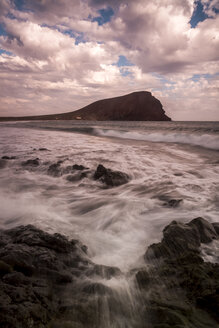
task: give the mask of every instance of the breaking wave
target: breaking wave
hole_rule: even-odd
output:
[[[94,129],[93,134],[100,136],[111,137],[136,140],[156,142],[181,143],[194,145],[216,150],[219,150],[219,135],[207,134],[201,134],[173,132],[149,132],[149,133],[133,131],[130,132],[126,131],[115,130],[99,129]]]

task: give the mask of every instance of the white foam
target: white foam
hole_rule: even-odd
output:
[[[208,134],[195,134],[175,132],[152,132],[154,133],[148,132],[149,133],[143,132],[139,133],[134,131],[130,132],[115,130],[95,129],[97,135],[104,136],[120,138],[146,141],[159,142],[178,143],[189,144],[203,147],[211,149],[219,150],[219,136]]]

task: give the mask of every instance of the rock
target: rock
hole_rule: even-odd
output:
[[[48,149],[46,148],[40,148],[37,150],[42,151],[48,151]]]
[[[52,249],[60,253],[67,253],[72,250],[73,250],[75,246],[73,243],[69,242],[67,238],[64,236],[57,233],[56,233],[52,235],[42,231],[31,225],[26,225],[28,226],[20,226],[19,229],[15,228],[14,229],[6,230],[6,234],[10,235],[13,239],[14,243],[18,244],[22,243],[29,246],[36,246],[45,247],[48,249]]]
[[[111,289],[108,287],[100,283],[89,283],[91,284],[87,284],[83,289],[83,293],[84,292],[88,294],[95,294],[104,295],[109,294],[111,293]]]
[[[2,159],[6,160],[10,160],[15,159],[17,158],[14,156],[2,156]]]
[[[138,284],[140,288],[148,288],[150,283],[151,279],[150,275],[149,275],[147,270],[143,269],[141,270],[139,270],[136,274],[136,279]]]
[[[212,224],[213,228],[214,226],[215,231],[219,237],[219,223],[215,222],[213,223]]]
[[[170,199],[170,200],[164,203],[163,205],[166,206],[175,208],[178,207],[183,200],[184,199]]]
[[[204,262],[201,255],[200,247],[201,243],[208,243],[219,237],[216,232],[217,223],[212,224],[202,218],[197,218],[186,224],[174,221],[164,228],[163,233],[163,237],[162,242],[149,246],[145,254],[145,259],[149,266],[138,270],[136,274],[136,281],[140,289],[141,297],[147,305],[143,315],[152,323],[152,327],[181,327],[185,328],[189,327],[194,328],[219,327],[219,319],[217,315],[219,312],[219,264]]]
[[[12,272],[7,274],[3,277],[3,281],[8,284],[16,286],[27,285],[31,283],[29,279],[26,277],[20,272]]]
[[[108,186],[112,187],[119,186],[126,183],[130,180],[129,176],[125,173],[118,171],[113,171],[110,169],[105,168],[104,166],[100,164],[97,168],[94,174],[94,179],[97,180],[98,180],[104,183]]]
[[[96,265],[91,268],[89,268],[86,272],[86,276],[96,276],[94,275],[101,277],[105,279],[111,279],[111,278],[120,276],[122,274],[120,270],[116,267],[112,267],[101,265]]]
[[[34,158],[36,159],[30,159],[22,163],[23,166],[39,166],[40,162],[39,164],[39,158]]]
[[[58,177],[62,175],[60,165],[61,167],[61,163],[60,161],[56,163],[50,165],[47,171],[48,175],[50,175],[54,177]]]
[[[165,327],[165,325],[168,327],[177,327],[177,325],[181,325],[181,327],[187,327],[187,325],[188,321],[186,319],[180,312],[173,309],[171,309],[167,307],[157,306],[153,306],[155,307],[150,307],[149,306],[148,311],[150,314],[150,320],[152,323],[158,327]]]
[[[82,165],[74,164],[75,165],[70,165],[64,168],[63,169],[63,174],[69,174],[66,178],[67,180],[71,182],[78,181],[86,177],[89,172],[89,168],[87,168]],[[86,172],[81,172],[81,171],[85,171]]]
[[[164,257],[165,258],[173,258],[184,255],[186,252],[190,251],[197,252],[199,248],[200,244],[200,235],[196,229],[186,224],[179,223],[173,220],[168,226],[164,228],[163,233],[163,238],[161,243],[151,245],[148,249],[144,257],[149,260],[152,259],[156,259]]]
[[[0,230],[0,326],[7,328],[47,328],[52,327],[61,322],[63,327],[70,327],[67,323],[71,323],[73,327],[77,327],[86,328],[88,323],[87,318],[89,318],[89,323],[90,327],[102,327],[97,316],[101,302],[102,297],[108,296],[112,294],[110,288],[96,281],[96,279],[102,279],[102,275],[109,278],[117,274],[120,270],[116,268],[96,265],[89,259],[86,253],[87,249],[80,241],[74,239],[69,241],[65,236],[58,234],[49,234],[31,225],[17,227],[7,230]]]
[[[3,276],[8,273],[11,273],[13,270],[13,268],[9,265],[3,261],[0,260],[0,275]]]
[[[211,224],[207,221],[200,217],[194,219],[187,225],[192,226],[194,226],[197,230],[199,234],[201,243],[208,243],[217,238],[217,233],[214,227],[215,226]]]
[[[75,164],[71,167],[75,170],[82,170],[89,169],[87,168],[82,165]]]

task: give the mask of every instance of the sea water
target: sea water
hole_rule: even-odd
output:
[[[13,156],[17,158],[7,161],[6,167],[0,170],[1,186],[0,193],[1,215],[0,228],[9,228],[22,224],[33,224],[49,232],[60,232],[70,237],[77,237],[89,247],[90,256],[95,263],[117,266],[122,270],[129,270],[140,262],[147,246],[161,240],[163,228],[173,220],[187,222],[200,215],[211,222],[218,221],[219,198],[218,194],[219,134],[219,122],[98,122],[56,121],[38,121],[28,122],[0,123],[0,156]],[[102,163],[105,167],[126,172],[131,178],[130,183],[117,187],[105,189],[102,184],[89,177],[80,181],[70,182],[66,180],[66,176],[52,177],[47,174],[48,165],[55,163],[60,160],[64,161],[62,165],[80,164],[93,170]],[[22,166],[22,161],[39,158],[41,163],[38,167],[29,169]],[[176,209],[164,205],[164,199],[183,199]],[[43,151],[39,148],[48,149]]]
[[[1,162],[0,177],[1,181],[0,196],[0,228],[5,229],[20,225],[32,224],[50,233],[58,232],[72,238],[80,239],[88,248],[88,254],[93,262],[106,265],[119,267],[125,276],[102,282],[115,290],[130,312],[137,313],[132,279],[127,278],[126,273],[133,269],[144,265],[143,256],[148,246],[161,240],[163,228],[173,220],[186,223],[200,216],[211,222],[218,221],[219,198],[218,194],[219,152],[219,122],[108,122],[64,121],[34,121],[26,122],[0,123],[0,155],[16,158]],[[96,181],[91,177],[99,163],[110,169],[125,172],[131,177],[129,182],[118,187],[106,188],[100,181]],[[78,164],[89,168],[91,173],[82,180],[71,182],[66,179],[66,175],[55,177],[48,175],[48,166],[62,160],[62,167]],[[218,261],[218,244],[214,244],[211,250],[203,250],[203,255],[207,260]],[[125,318],[121,318],[112,326],[106,322],[103,327],[131,327]],[[39,158],[40,166],[28,167],[21,164],[27,160]],[[181,199],[177,207],[166,206],[171,199]]]

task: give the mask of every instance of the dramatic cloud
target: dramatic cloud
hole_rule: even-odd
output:
[[[212,120],[219,119],[218,106],[218,79],[219,27],[218,1],[202,0],[198,1],[188,0],[153,0],[149,2],[142,0],[130,1],[106,0],[25,0],[1,0],[0,8],[0,115],[26,115],[64,112],[77,109],[97,99],[115,96],[138,90],[149,90],[162,101],[168,114],[177,120]]]

